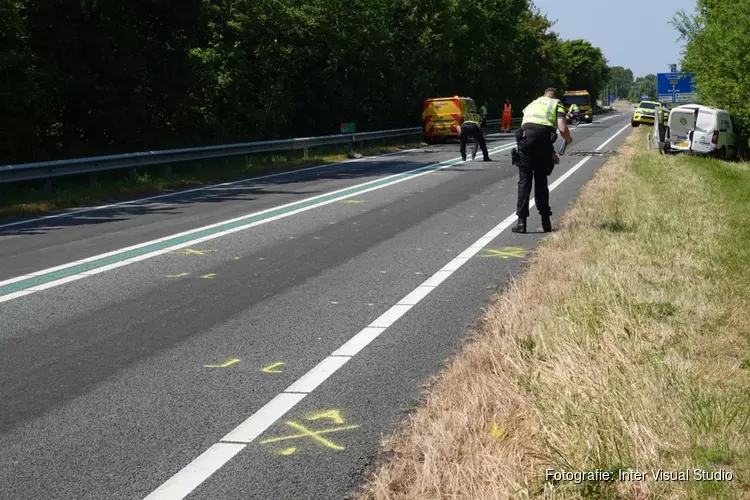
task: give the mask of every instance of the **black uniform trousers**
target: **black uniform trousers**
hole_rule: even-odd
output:
[[[460,138],[460,153],[463,159],[466,159],[466,144],[470,138],[473,138],[479,145],[482,151],[485,161],[490,159],[485,140],[481,129],[479,125],[475,123],[464,123],[461,127],[459,138]]]
[[[535,202],[537,208],[541,216],[551,216],[551,209],[549,203],[549,192],[547,177],[551,172],[554,166],[554,161],[552,156],[554,152],[554,143],[553,136],[555,132],[553,128],[534,124],[524,124],[521,129],[523,138],[517,139],[518,152],[520,152],[518,192],[516,215],[520,218],[528,218],[530,198],[533,181]]]

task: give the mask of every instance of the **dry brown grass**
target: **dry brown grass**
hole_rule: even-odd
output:
[[[525,272],[506,292],[494,298],[472,339],[431,384],[423,404],[385,444],[382,465],[359,498],[393,499],[605,498],[750,498],[750,347],[750,270],[750,230],[738,230],[750,213],[750,195],[738,206],[744,190],[734,190],[737,179],[750,186],[750,174],[746,167],[704,160],[665,157],[642,151],[645,132],[639,129],[582,191],[579,199],[563,217],[562,230],[545,239]],[[648,481],[582,482],[545,482],[547,467],[557,471],[632,470],[649,472]],[[680,471],[690,468],[733,471],[732,482],[655,482],[650,476],[652,470]]]

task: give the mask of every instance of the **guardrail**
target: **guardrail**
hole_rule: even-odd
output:
[[[73,159],[0,166],[0,184],[32,180],[45,180],[45,192],[51,192],[51,178],[81,174],[91,174],[91,185],[97,185],[96,173],[122,169],[131,169],[131,175],[135,176],[136,168],[166,163],[167,175],[171,175],[171,164],[195,161],[196,170],[200,168],[201,160],[283,151],[303,151],[306,159],[310,148],[316,147],[347,144],[376,140],[417,135],[422,133],[422,127],[414,127],[379,131],[266,141],[170,150],[143,152]],[[500,123],[501,119],[487,120],[487,125]],[[513,122],[518,123],[521,118],[513,118]]]

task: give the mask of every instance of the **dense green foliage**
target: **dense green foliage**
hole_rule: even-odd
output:
[[[682,70],[694,72],[694,78],[701,102],[731,111],[736,124],[744,134],[750,133],[750,35],[750,0],[698,0],[696,12],[693,16],[680,11],[672,22],[687,43],[682,66]]]
[[[634,82],[634,76],[632,70],[619,66],[610,68],[608,83],[607,81],[609,95],[613,95],[617,98],[628,98],[632,86]]]
[[[650,100],[655,100],[657,97],[657,81],[656,74],[651,74],[636,78],[630,88],[628,95],[628,99],[632,102],[639,102],[642,95],[648,95]]]
[[[586,88],[596,93],[606,79],[606,62],[600,50],[581,40],[563,43],[551,29],[551,23],[526,0],[134,0],[122,3],[91,0],[0,0],[0,112],[2,116],[0,162],[17,162],[284,137],[337,133],[341,122],[355,122],[358,130],[419,125],[424,98],[462,94],[489,103],[490,113],[497,117],[506,97],[519,109],[547,86]]]
[[[599,97],[600,88],[610,77],[607,62],[599,48],[592,45],[587,40],[575,40],[563,41],[562,48],[567,64],[566,78],[567,82],[567,87],[572,90],[587,89],[593,102]]]

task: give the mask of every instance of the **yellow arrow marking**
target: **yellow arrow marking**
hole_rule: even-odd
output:
[[[215,275],[215,273],[212,273],[208,274],[201,276],[201,278],[206,279],[213,279]]]
[[[275,362],[261,369],[262,372],[269,373],[281,373],[281,370],[275,370],[275,368],[279,367],[285,364],[286,363],[280,362]]]
[[[171,253],[175,254],[192,255],[203,255],[206,253],[210,252],[214,252],[216,250],[199,250],[187,248],[186,249],[176,250],[178,251],[170,252]]]
[[[209,365],[204,365],[205,368],[225,368],[230,366],[239,362],[240,360],[239,358],[235,358],[221,364]]]
[[[310,421],[314,421],[324,419],[328,419],[332,421],[337,424],[343,424],[345,420],[341,417],[340,410],[329,410],[327,411],[318,412],[307,418]]]
[[[518,247],[505,247],[501,249],[485,249],[484,254],[485,257],[497,257],[506,259],[510,257],[521,258],[525,256],[527,252],[525,249]]]
[[[182,274],[172,275],[167,275],[167,277],[172,278],[176,278],[183,277],[189,275],[189,273],[180,273]]]

